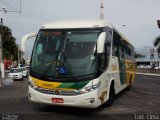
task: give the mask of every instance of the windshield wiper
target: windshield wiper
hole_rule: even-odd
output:
[[[64,53],[62,66],[64,67],[66,62],[67,71],[68,70],[71,77],[76,80],[76,78],[73,73],[70,63],[69,64],[68,59],[66,55],[66,46],[67,40],[69,40],[68,36],[66,36],[64,43],[62,52]]]
[[[73,74],[73,73],[70,63],[68,62],[68,58],[66,56],[66,51],[65,53],[63,62],[63,66],[65,66],[64,64],[66,63],[67,70],[68,68],[69,72],[73,78],[75,78]]]
[[[52,67],[54,59],[55,59],[55,58],[54,54],[53,57],[51,61],[50,65],[48,64],[44,66],[47,66],[49,67],[46,69],[42,75],[42,77],[44,77]],[[57,66],[58,61],[57,63],[58,60],[59,52],[59,49],[56,55],[56,64]],[[55,69],[56,69],[56,65],[55,67]],[[49,65],[50,66],[48,66],[48,65]],[[56,71],[56,70],[55,70],[55,71]]]

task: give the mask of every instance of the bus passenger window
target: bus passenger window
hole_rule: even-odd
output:
[[[118,56],[118,47],[115,45],[113,45],[112,52],[113,57],[114,56]]]
[[[113,39],[112,50],[112,54],[113,56],[117,56],[118,57],[119,56],[119,52],[120,40],[120,36],[114,31],[113,35]]]

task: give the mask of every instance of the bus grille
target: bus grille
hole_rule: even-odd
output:
[[[52,90],[40,88],[36,88],[35,90],[41,92],[42,93],[56,95],[69,95],[67,96],[74,95],[78,95],[81,93],[79,91],[75,90]]]

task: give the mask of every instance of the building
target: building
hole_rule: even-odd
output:
[[[136,49],[136,54],[139,54],[141,56],[137,58],[136,59],[137,65],[153,65],[154,64],[156,66],[160,66],[160,54],[157,54],[159,53],[155,51],[154,47],[144,47],[142,48]]]

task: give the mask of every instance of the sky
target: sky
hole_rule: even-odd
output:
[[[10,27],[13,35],[16,39],[17,44],[20,44],[21,39],[25,34],[33,32],[38,32],[41,26],[45,23],[52,21],[62,20],[83,19],[99,19],[100,9],[100,0],[21,0],[22,5],[21,6],[21,14],[14,12],[2,13],[4,12],[0,11],[0,15],[4,20],[4,24]],[[132,44],[137,48],[145,47],[149,46],[153,46],[153,42],[155,38],[160,34],[160,30],[157,25],[157,20],[160,19],[160,0],[104,0],[104,18],[108,21],[113,24],[115,28],[116,28],[129,39]],[[0,0],[0,10],[4,7],[8,10],[20,10],[20,0]],[[34,39],[31,39],[27,44],[26,48],[27,50],[26,56],[31,53]]]

